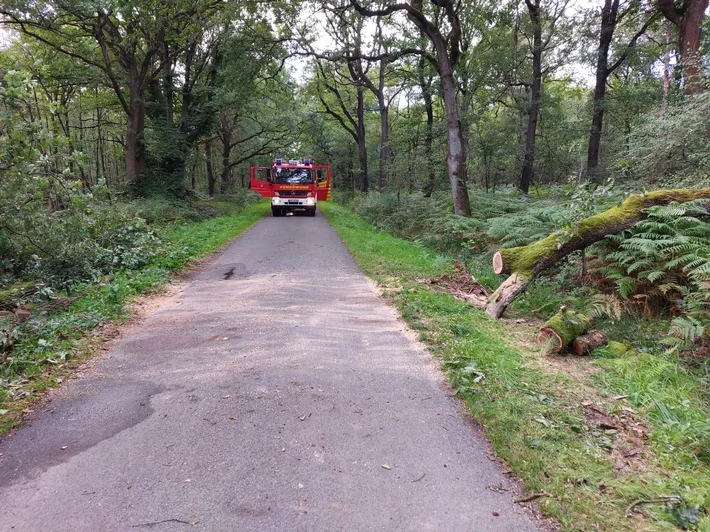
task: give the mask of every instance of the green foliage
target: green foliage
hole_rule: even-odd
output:
[[[619,165],[628,170],[631,177],[645,182],[698,187],[707,182],[710,171],[710,145],[707,141],[708,117],[710,113],[710,93],[706,91],[695,96],[689,97],[676,103],[668,103],[664,111],[659,115],[658,110],[654,110],[645,115],[643,120],[631,134],[628,141],[629,149],[627,158],[622,158]]]
[[[370,222],[399,236],[417,241],[442,252],[473,254],[487,249],[490,243],[505,234],[509,225],[514,225],[517,238],[522,238],[529,230],[542,232],[545,216],[553,216],[554,206],[532,206],[530,201],[514,192],[485,193],[474,189],[470,194],[471,204],[476,206],[471,217],[467,218],[453,215],[450,194],[438,193],[427,199],[423,194],[381,194],[375,193],[353,199],[351,205],[354,211]],[[534,219],[539,220],[538,225],[530,222]],[[538,228],[529,229],[530,224]]]
[[[130,203],[110,201],[111,191],[101,185],[90,189],[77,176],[78,155],[66,138],[55,135],[47,123],[28,113],[24,100],[28,93],[36,89],[34,82],[24,72],[8,72],[0,89],[0,143],[8,148],[0,154],[0,290],[19,279],[42,283],[48,289],[72,289],[79,285],[96,282],[104,275],[118,271],[140,269],[152,262],[164,251],[154,225],[169,222],[195,221],[221,213],[230,214],[254,200],[256,195],[243,191],[211,201],[202,201],[193,206],[175,199],[159,198],[144,199]]]
[[[365,219],[400,236],[414,240],[441,252],[455,252],[467,248],[474,247],[481,241],[483,225],[477,218],[464,218],[451,214],[452,204],[449,194],[438,194],[429,199],[420,194],[384,194],[372,193],[365,197],[355,199],[352,205],[355,211]]]
[[[710,215],[707,210],[708,200],[700,200],[681,204],[653,207],[648,210],[648,217],[623,234],[609,236],[604,244],[596,247],[597,256],[605,265],[600,269],[604,275],[615,282],[618,292],[622,298],[635,301],[649,311],[660,309],[677,316],[672,323],[665,343],[670,346],[689,345],[704,337],[710,328]]]
[[[490,221],[490,227],[486,233],[488,237],[495,241],[499,241],[503,247],[514,247],[526,245],[542,239],[565,223],[566,219],[564,211],[555,205],[535,205],[518,214],[496,217]]]
[[[101,275],[117,269],[141,268],[156,256],[160,242],[143,221],[122,207],[97,200],[94,195],[104,193],[99,186],[91,193],[75,175],[77,156],[66,140],[55,136],[43,122],[28,114],[22,103],[27,91],[34,90],[34,84],[22,72],[10,72],[0,90],[0,143],[8,148],[0,157],[0,288],[17,277],[36,280],[51,288],[70,288],[76,284],[95,282]]]
[[[625,394],[636,408],[645,410],[654,424],[654,431],[651,436],[656,448],[665,464],[674,464],[690,470],[702,464],[710,464],[710,455],[706,452],[710,447],[710,424],[708,420],[708,408],[699,371],[686,366],[674,355],[626,348],[626,352],[617,352],[615,356],[601,358],[596,361],[604,370],[595,375],[595,382],[613,392]]]

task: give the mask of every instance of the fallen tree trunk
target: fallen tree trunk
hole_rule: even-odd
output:
[[[486,314],[497,319],[501,317],[507,308],[525,289],[529,281],[529,277],[518,273],[514,273],[507,278],[488,300],[485,310]]]
[[[549,353],[558,353],[589,329],[592,321],[587,315],[562,308],[541,327],[537,337],[537,342],[542,345],[547,345]]]
[[[570,349],[573,354],[580,356],[587,355],[597,348],[606,345],[608,342],[608,338],[603,332],[596,330],[592,330],[574,340]]]
[[[489,300],[485,313],[497,319],[501,317],[507,308],[525,289],[528,283],[544,271],[572,252],[581,250],[601,240],[608,235],[615,234],[631,228],[639,221],[646,217],[645,209],[658,205],[664,205],[674,202],[685,202],[706,198],[710,200],[710,188],[703,189],[687,189],[665,190],[633,195],[620,204],[596,215],[584,219],[563,230],[558,231],[539,241],[526,246],[499,249],[493,257],[493,268],[496,274],[510,274],[514,280],[509,279],[496,290]]]

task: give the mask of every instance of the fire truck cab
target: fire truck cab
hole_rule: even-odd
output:
[[[297,160],[293,159],[289,160],[278,158],[273,161],[271,168],[252,166],[250,170],[250,189],[255,191],[265,198],[271,198],[271,207],[273,216],[283,216],[291,212],[304,212],[310,216],[315,216],[318,201],[330,200],[331,194],[331,170],[329,165],[317,165],[310,159]]]

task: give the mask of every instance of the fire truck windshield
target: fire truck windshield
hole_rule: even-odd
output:
[[[313,183],[313,173],[311,169],[305,168],[285,168],[275,167],[273,173],[274,179],[274,183],[279,184],[309,184]]]

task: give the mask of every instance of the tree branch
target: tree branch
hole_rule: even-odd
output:
[[[678,26],[682,23],[683,12],[675,6],[674,0],[658,0],[658,5],[660,10],[665,17],[675,25]]]
[[[651,24],[657,20],[660,12],[654,11],[643,25],[632,38],[619,58],[605,70],[608,77],[613,72],[625,61],[629,54],[635,47],[638,40],[647,30]]]

